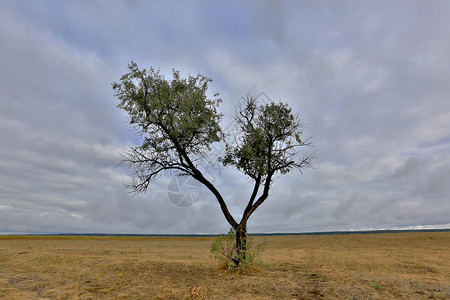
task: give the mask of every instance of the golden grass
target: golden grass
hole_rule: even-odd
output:
[[[213,238],[137,237],[63,237],[9,236],[0,237],[0,298],[9,299],[321,299],[424,299],[428,298],[450,299],[450,232],[421,233],[360,234],[324,236],[267,236],[267,250],[263,254],[263,258],[268,265],[244,274],[237,274],[218,268],[209,251]]]

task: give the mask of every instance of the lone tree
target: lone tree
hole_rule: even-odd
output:
[[[207,98],[206,92],[211,79],[200,75],[181,78],[179,72],[174,69],[172,81],[166,80],[159,70],[152,69],[139,69],[136,63],[131,62],[128,67],[130,71],[121,77],[120,82],[112,84],[116,96],[120,101],[118,107],[129,114],[131,123],[141,138],[142,145],[133,146],[124,154],[122,162],[128,165],[132,171],[129,186],[135,193],[142,193],[146,191],[150,183],[166,172],[180,176],[191,176],[205,186],[215,196],[226,219],[236,233],[236,258],[234,262],[237,267],[245,258],[247,247],[247,222],[252,214],[268,197],[271,186],[276,176],[311,166],[313,156],[298,149],[311,143],[301,140],[303,126],[296,114],[284,103],[271,103],[260,105],[253,96],[247,95],[237,107],[234,117],[238,125],[239,131],[234,137],[232,143],[226,144],[226,152],[216,161],[226,166],[233,166],[253,180],[254,186],[247,205],[239,222],[231,215],[222,195],[212,183],[199,171],[199,166],[207,161],[207,156],[211,149],[212,143],[226,140],[219,123],[223,115],[216,110],[221,101],[216,93],[212,99]]]

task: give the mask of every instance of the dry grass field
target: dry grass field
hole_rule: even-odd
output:
[[[68,237],[0,236],[0,298],[5,299],[398,299],[450,299],[450,232],[419,233],[360,234],[321,236],[267,236],[267,248],[262,257],[268,265],[244,274],[237,274],[219,268],[209,252],[210,245],[215,238],[107,237]]]

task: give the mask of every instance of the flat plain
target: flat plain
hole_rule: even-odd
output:
[[[214,237],[135,237],[29,236],[0,236],[0,298],[5,299],[400,299],[450,299],[450,232],[414,232],[406,233],[362,234],[303,236],[267,236],[267,250],[262,254],[266,265],[242,274],[224,270],[211,255],[209,250]],[[254,241],[259,242],[263,237],[256,237]]]

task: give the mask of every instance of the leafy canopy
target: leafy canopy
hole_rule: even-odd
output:
[[[222,158],[222,162],[226,165],[233,165],[238,169],[253,179],[265,180],[269,175],[270,177],[277,172],[284,174],[295,168],[300,169],[309,165],[311,157],[299,157],[298,147],[309,145],[300,139],[303,127],[297,116],[293,114],[287,104],[272,102],[264,105],[258,104],[257,99],[250,95],[247,95],[242,104],[238,107],[235,118],[240,130],[238,135],[234,137],[234,143],[227,145],[226,155]]]
[[[149,69],[139,69],[136,63],[132,62],[129,66],[129,72],[122,76],[119,83],[112,83],[116,96],[120,101],[119,108],[127,112],[133,125],[143,140],[142,144],[131,149],[123,158],[135,171],[133,175],[137,179],[132,186],[139,192],[144,192],[150,181],[155,180],[162,171],[176,171],[182,175],[193,175],[194,162],[205,157],[210,150],[210,144],[221,140],[221,130],[219,123],[222,115],[215,110],[221,101],[216,93],[211,100],[206,95],[208,84],[212,80],[201,75],[190,76],[186,79],[180,77],[179,71],[173,70],[173,77],[171,81],[166,80],[159,70]]]

